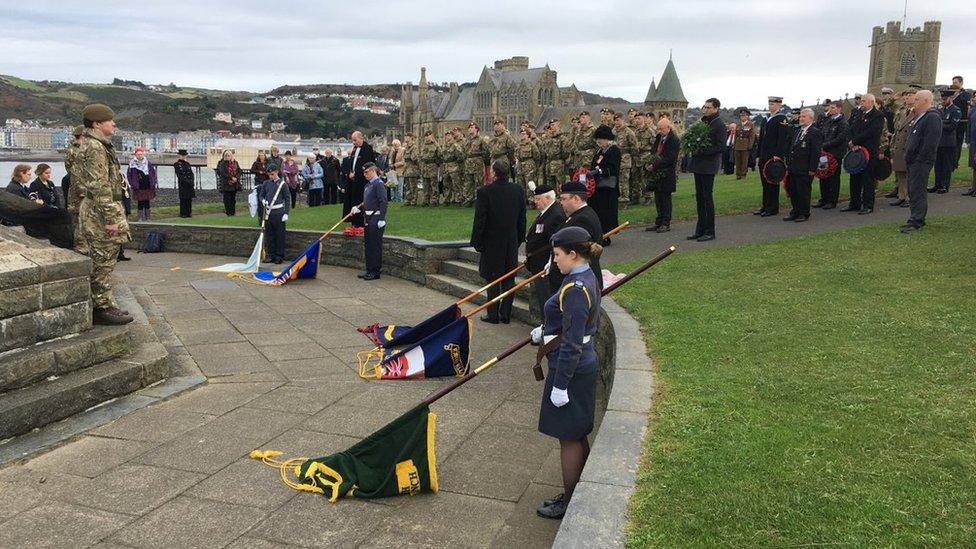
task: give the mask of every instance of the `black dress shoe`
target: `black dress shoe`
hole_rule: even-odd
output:
[[[948,193],[948,189],[946,188],[940,188],[935,191],[937,195],[938,194],[944,194]]]
[[[871,208],[863,208],[857,213],[860,215],[865,215],[873,213],[873,209]]]
[[[889,203],[890,206],[900,206],[906,202],[906,200],[902,199],[900,199]]]
[[[368,273],[357,274],[357,278],[364,279],[367,275]]]
[[[711,234],[706,234],[701,236],[696,240],[699,242],[704,242],[714,240],[716,239],[715,235]]]
[[[819,202],[817,203],[812,205],[813,208],[820,208],[824,207],[825,203],[823,202]]]
[[[487,314],[485,314],[480,317],[481,321],[492,324],[497,324],[499,323],[499,319],[495,317],[492,317]]]
[[[372,280],[376,280],[381,278],[379,273],[367,273],[366,275],[362,277],[363,279],[368,281]]]
[[[885,198],[896,198],[898,194],[897,195],[897,190],[896,190],[889,192],[884,195]]]
[[[761,209],[752,212],[753,215],[762,215],[765,211]]]
[[[808,221],[811,217],[807,215],[806,216],[800,215],[802,216],[797,216],[794,222],[799,223]]]
[[[909,208],[910,206],[910,202],[906,200],[899,205],[899,207],[904,208]]]
[[[861,211],[861,208],[849,205],[845,207],[840,209],[839,211],[844,212],[857,212]]]
[[[645,231],[650,232],[656,232],[660,225],[656,224],[655,224],[646,228],[645,227]]]
[[[972,189],[961,194],[964,196],[976,196],[976,189]]]
[[[124,255],[120,254],[117,258],[117,261],[129,261],[132,259]]]
[[[909,234],[909,233],[921,230],[922,227],[914,224],[906,224],[899,229],[902,234]]]
[[[761,217],[769,217],[775,215],[774,213],[765,211],[760,214]]]
[[[499,321],[502,324],[510,324],[511,319],[509,318],[500,318]]]
[[[799,216],[792,214],[791,214],[787,216],[781,219],[784,221],[795,221]]]
[[[929,187],[925,190],[929,193],[934,193],[938,190],[937,187]]]
[[[822,209],[827,210],[836,208],[836,204],[832,203],[825,203],[822,207]]]
[[[691,235],[686,238],[688,240],[697,240],[703,235],[699,233],[694,233],[696,234]]]

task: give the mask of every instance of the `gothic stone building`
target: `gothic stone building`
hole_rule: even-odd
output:
[[[890,87],[897,93],[912,83],[931,89],[935,84],[939,50],[941,23],[937,21],[924,22],[924,27],[910,28],[902,31],[900,22],[888,22],[886,28],[878,26],[873,28],[870,49],[871,53],[867,92],[879,95],[881,87]]]
[[[564,129],[570,128],[570,118],[584,109],[590,111],[596,124],[599,120],[599,110],[605,107],[624,112],[631,108],[669,115],[681,131],[688,103],[684,95],[672,59],[668,64],[658,84],[652,83],[644,103],[585,104],[576,86],[560,87],[557,81],[557,73],[548,66],[529,68],[529,57],[518,56],[495,62],[493,68],[484,67],[476,84],[460,86],[452,82],[447,91],[435,91],[430,88],[425,68],[421,68],[420,82],[416,90],[410,81],[402,87],[399,126],[396,138],[409,131],[420,137],[428,128],[440,135],[454,127],[466,128],[469,122],[475,121],[484,132],[490,132],[494,118],[501,118],[513,135],[523,120],[531,121],[540,131],[548,120],[555,118],[562,120]]]

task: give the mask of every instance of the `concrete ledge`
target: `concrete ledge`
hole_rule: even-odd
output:
[[[607,392],[607,408],[576,491],[552,546],[562,548],[623,547],[626,541],[625,531],[629,499],[633,493],[654,392],[653,363],[648,356],[637,322],[610,298],[603,298],[604,322],[611,334],[598,333],[598,342],[612,347],[604,356],[611,357],[602,373]]]

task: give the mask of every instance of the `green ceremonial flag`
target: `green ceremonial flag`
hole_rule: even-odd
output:
[[[292,459],[281,463],[274,460],[281,452],[273,451],[254,451],[250,456],[281,468],[282,477],[288,485],[296,489],[325,495],[330,502],[336,502],[340,497],[379,498],[405,494],[412,495],[425,491],[438,492],[435,450],[435,414],[431,413],[427,404],[420,404],[346,450],[315,459]],[[297,483],[285,478],[286,470],[300,460],[301,464],[294,468]]]

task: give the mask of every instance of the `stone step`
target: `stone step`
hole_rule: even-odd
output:
[[[476,285],[476,288],[484,286],[486,282],[480,275],[478,265],[464,261],[452,260],[441,261],[440,274],[450,276]],[[517,275],[515,278],[515,283],[521,282],[524,278]]]
[[[457,260],[464,261],[478,265],[480,258],[480,254],[471,247],[463,247],[457,249]],[[518,257],[519,262],[525,262],[525,254],[520,250]]]
[[[128,326],[95,326],[94,328],[73,337],[48,341],[23,349],[8,352],[0,355],[0,394],[25,387],[53,376],[62,377],[71,372],[123,356],[130,351],[130,335]]]
[[[44,381],[0,395],[0,440],[26,433],[142,388],[168,376],[167,352],[163,344],[157,343],[142,343],[132,355],[119,359],[114,359],[69,373],[62,377]]]
[[[426,286],[436,291],[461,298],[478,289],[481,285],[476,285],[457,278],[446,275],[426,275]],[[512,315],[514,319],[530,324],[534,323],[529,307],[529,303],[524,296],[528,296],[531,289],[527,287],[517,293],[513,305]],[[483,304],[486,300],[484,294],[480,294],[470,302],[477,305]]]

